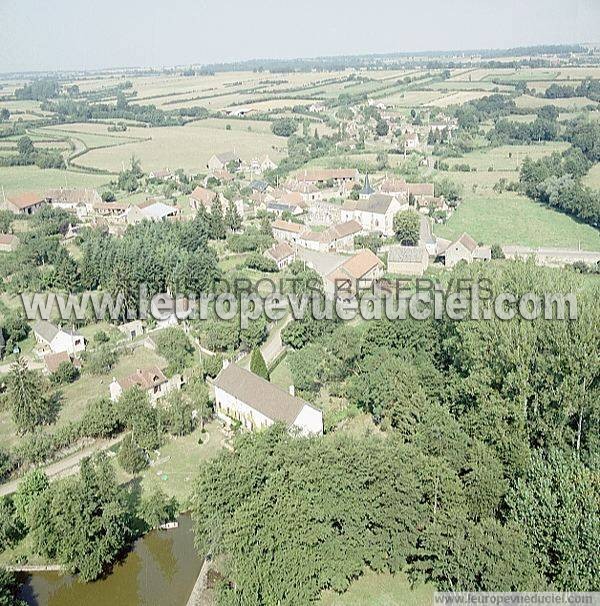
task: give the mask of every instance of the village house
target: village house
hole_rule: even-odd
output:
[[[380,184],[378,188],[380,193],[381,193],[397,197],[399,199],[404,198],[408,199],[409,193],[409,186],[403,178],[390,178],[386,176],[386,177]]]
[[[278,240],[292,242],[296,242],[302,232],[306,230],[306,226],[305,225],[277,219],[272,224],[273,237]]]
[[[155,222],[164,221],[177,218],[179,214],[179,208],[165,204],[161,202],[154,202],[149,204],[141,204],[138,206],[130,206],[125,215],[127,223],[131,225],[134,225],[142,221],[147,220]]]
[[[342,222],[355,220],[359,223],[364,231],[368,231],[379,232],[386,236],[390,236],[394,234],[393,223],[394,216],[399,212],[408,209],[408,204],[405,200],[401,202],[397,197],[383,194],[373,194],[368,199],[350,200],[346,200],[342,206]]]
[[[45,370],[47,374],[52,374],[58,371],[59,368],[62,363],[71,363],[76,369],[81,369],[81,361],[77,358],[71,356],[65,351],[64,352],[52,353],[47,353],[44,357]]]
[[[295,176],[299,182],[309,183],[318,186],[323,186],[330,182],[336,185],[359,183],[359,173],[357,169],[319,169],[315,170],[305,170],[301,173]]]
[[[406,134],[405,139],[404,146],[405,152],[412,151],[418,149],[420,143],[418,135],[416,132]]]
[[[227,170],[228,165],[233,162],[239,167],[241,163],[241,157],[232,151],[212,155],[207,164],[207,167],[211,173],[215,174],[216,173]]]
[[[130,207],[131,204],[119,202],[101,202],[93,203],[92,209],[94,214],[106,218],[122,218]]]
[[[281,217],[285,214],[289,213],[293,216],[297,216],[303,213],[303,209],[296,205],[292,205],[276,202],[268,202],[266,205],[266,211],[279,217]]]
[[[297,245],[310,249],[325,252],[331,251],[342,252],[349,252],[354,250],[354,238],[362,232],[362,226],[356,221],[352,220],[347,222],[334,225],[322,232],[313,232],[308,230],[302,233],[297,240]]]
[[[155,170],[150,172],[147,176],[151,179],[162,180],[172,180],[176,178],[176,175],[170,169],[166,168],[166,169]]]
[[[189,197],[189,201],[190,207],[194,210],[198,210],[202,205],[210,212],[211,207],[218,193],[200,186],[197,186],[192,192]]]
[[[52,206],[63,209],[76,214],[78,218],[82,219],[92,213],[95,205],[103,202],[100,195],[95,189],[77,188],[59,188],[47,192],[46,197]]]
[[[419,203],[426,202],[434,198],[434,183],[407,183],[408,187],[409,199],[413,200],[418,205]]]
[[[375,281],[382,277],[384,269],[384,264],[370,249],[362,249],[346,260],[329,274],[324,281],[326,294],[331,297],[340,296],[340,293],[347,294],[354,294],[360,290],[369,289],[373,287]]]
[[[144,334],[144,326],[142,320],[134,320],[118,326],[118,330],[124,335],[126,339],[131,341]]]
[[[302,197],[303,201],[307,203],[324,199],[322,191],[311,182],[306,182],[295,179],[288,179],[283,186],[283,189],[289,192],[298,192]]]
[[[224,367],[214,381],[215,411],[218,417],[229,425],[236,421],[245,429],[251,431],[266,428],[278,422],[284,423],[291,433],[306,436],[323,434],[323,413],[295,395],[292,387],[291,393],[236,365],[224,361]]]
[[[429,256],[425,246],[399,246],[393,246],[389,249],[387,263],[387,269],[389,273],[400,275],[422,276],[429,264]]]
[[[280,242],[264,252],[265,257],[272,260],[276,263],[279,270],[280,270],[289,265],[295,260],[296,256],[295,250],[286,242]]]
[[[34,214],[47,204],[47,200],[45,197],[35,193],[27,192],[29,193],[25,193],[6,196],[4,202],[5,208],[15,214],[28,215]]]
[[[270,159],[270,158],[267,154],[262,160],[257,158],[253,158],[249,165],[249,169],[252,174],[260,175],[267,171],[276,169],[278,165]]]
[[[0,234],[0,252],[14,252],[18,248],[19,242],[18,238],[11,234]]]
[[[85,339],[82,335],[72,330],[66,330],[57,326],[47,321],[41,320],[34,322],[32,328],[34,336],[38,345],[45,351],[49,350],[55,353],[65,352],[72,356],[84,350],[86,346]]]
[[[307,209],[306,223],[312,225],[330,225],[336,223],[340,223],[342,220],[342,208],[340,204],[333,203],[321,200],[318,200],[310,203]]]
[[[156,402],[156,400],[166,395],[174,389],[180,389],[182,384],[182,380],[180,376],[175,376],[169,381],[160,368],[154,366],[143,369],[138,369],[130,375],[118,380],[114,378],[109,386],[110,397],[113,402],[118,400],[124,392],[136,386],[140,388],[147,393],[151,402]]]
[[[439,251],[439,256],[443,258],[446,267],[451,268],[455,266],[459,261],[463,261],[470,263],[476,260],[491,260],[491,250],[489,246],[479,246],[475,240],[464,232],[456,241],[451,243],[442,250]]]

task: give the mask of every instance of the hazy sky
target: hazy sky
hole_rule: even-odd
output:
[[[95,0],[0,0],[0,71],[99,68],[125,66],[164,66],[258,58],[283,58],[400,51],[499,48],[547,43],[598,42],[600,29],[600,0],[295,0]]]

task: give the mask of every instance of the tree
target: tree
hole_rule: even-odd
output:
[[[193,403],[180,391],[174,391],[168,397],[163,412],[164,426],[171,435],[178,436],[182,436],[187,435],[192,432],[195,426],[193,415]]]
[[[14,496],[14,503],[17,514],[23,524],[28,525],[29,516],[30,510],[35,501],[49,488],[49,480],[45,473],[40,469],[33,469],[26,474],[22,479],[19,484],[17,491]]]
[[[106,438],[116,434],[121,428],[117,411],[116,406],[111,400],[106,397],[101,397],[89,403],[82,420],[82,430],[84,435],[95,438],[99,437]]]
[[[387,136],[389,132],[389,126],[387,122],[383,120],[379,120],[376,125],[376,134],[381,137]]]
[[[34,549],[41,555],[52,558],[72,572],[78,572],[82,581],[90,581],[99,577],[107,565],[113,563],[132,535],[130,525],[131,518],[128,507],[125,489],[118,485],[114,469],[105,453],[97,453],[94,457],[82,459],[79,476],[55,482],[36,500],[30,511],[30,533]]]
[[[250,371],[266,380],[270,380],[270,376],[265,360],[260,350],[257,346],[252,352],[250,364]]]
[[[201,429],[204,430],[204,423],[210,413],[210,400],[208,388],[205,382],[203,374],[207,370],[204,368],[201,373],[197,369],[192,372],[186,387],[186,395],[189,399],[195,411],[200,422]],[[220,356],[214,356],[222,368],[222,360],[219,360]]]
[[[210,216],[211,238],[217,240],[225,238],[226,233],[220,196],[217,195],[212,202]]]
[[[143,498],[140,505],[139,515],[150,529],[154,529],[158,528],[163,524],[174,521],[178,513],[179,505],[175,497],[168,497],[161,489],[156,489],[149,495]]]
[[[194,348],[186,334],[180,329],[176,327],[172,327],[161,331],[156,338],[158,353],[170,362],[166,370],[167,375],[171,376],[176,373],[181,373],[191,363],[193,358]]]
[[[418,245],[420,229],[420,215],[415,211],[401,211],[394,216],[393,223],[394,230],[397,240],[403,245],[414,246]]]
[[[586,467],[574,454],[568,454],[552,449],[546,458],[539,453],[534,456],[525,476],[517,481],[516,487],[509,496],[508,501],[512,518],[523,526],[538,568],[546,577],[551,586],[560,591],[586,591],[596,583],[600,573],[598,558],[590,558],[588,554],[597,553],[600,542],[600,489],[595,472]]]
[[[9,549],[15,545],[24,536],[24,525],[17,513],[15,507],[13,500],[10,496],[0,497],[0,552]],[[0,606],[2,605],[1,597],[0,599]]]
[[[32,157],[35,153],[35,149],[32,140],[27,136],[23,136],[18,140],[17,148],[19,155],[25,158]]]
[[[228,229],[233,232],[236,232],[240,230],[242,226],[242,219],[237,209],[236,205],[232,201],[228,201],[227,209],[224,220],[227,228]]]
[[[17,598],[17,596],[19,589],[19,584],[14,573],[5,569],[5,568],[0,567],[0,606],[25,606],[25,603]]]
[[[271,127],[273,134],[284,137],[291,137],[296,131],[298,127],[298,123],[295,119],[291,118],[282,118],[272,122]]]
[[[38,372],[29,370],[24,359],[19,356],[13,364],[7,379],[7,398],[11,405],[13,419],[20,432],[24,433],[32,431],[39,425],[52,422],[56,415],[56,409],[55,402],[47,393],[41,376]]]
[[[50,375],[51,382],[55,385],[62,385],[72,383],[79,377],[79,371],[70,360],[65,360],[59,364],[57,370]]]
[[[134,443],[132,437],[129,433],[123,440],[119,449],[118,456],[118,461],[123,470],[131,474],[137,474],[148,465],[147,457],[143,450]]]

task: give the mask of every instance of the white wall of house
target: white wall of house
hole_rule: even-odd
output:
[[[293,427],[298,429],[300,434],[304,436],[315,435],[323,435],[323,416],[322,412],[308,405],[305,405],[294,422]]]
[[[222,389],[216,386],[214,387],[215,402],[215,409],[218,417],[230,424],[232,420],[238,420],[246,429],[251,430],[265,428],[274,424],[273,420],[270,419],[261,413]]]
[[[59,331],[49,345],[51,350],[55,353],[66,352],[73,356],[75,354],[85,350],[85,340],[83,336],[79,335],[73,336],[68,333],[61,331]]]
[[[445,250],[445,266],[451,268],[455,266],[459,261],[463,260],[469,263],[473,260],[471,252],[460,242],[455,242]]]

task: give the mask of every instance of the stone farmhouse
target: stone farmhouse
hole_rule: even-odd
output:
[[[153,402],[166,395],[172,390],[181,388],[182,380],[180,376],[176,375],[169,381],[159,367],[154,366],[144,369],[138,369],[130,375],[118,380],[114,378],[109,386],[110,397],[112,401],[117,401],[126,390],[137,386],[147,393],[151,402]]]
[[[47,200],[45,197],[35,193],[30,192],[6,196],[4,200],[4,207],[15,214],[26,215],[30,215],[34,214],[47,204]]]
[[[207,164],[209,171],[214,174],[226,170],[229,163],[233,162],[239,166],[241,163],[241,159],[238,154],[232,151],[212,155]]]
[[[383,262],[369,249],[363,249],[347,259],[329,274],[325,278],[324,282],[326,294],[331,297],[340,296],[340,294],[354,294],[360,290],[372,288],[375,282],[383,276],[384,266]]]
[[[274,238],[281,241],[296,242],[300,236],[301,233],[307,229],[305,225],[287,221],[279,220],[279,219],[272,222],[272,229]]]
[[[424,246],[398,246],[390,247],[388,254],[387,265],[387,269],[389,273],[401,275],[422,276],[429,264],[429,254]]]
[[[224,367],[214,381],[215,411],[218,417],[229,425],[236,421],[247,430],[251,431],[266,428],[278,422],[284,423],[291,433],[297,433],[302,436],[323,435],[323,413],[295,395],[292,387],[289,392],[250,372],[234,364],[224,363]]]
[[[33,333],[37,343],[43,351],[57,353],[65,352],[73,356],[85,350],[86,346],[85,338],[81,334],[58,327],[47,321],[42,320],[34,322],[32,327]]]
[[[83,219],[92,213],[95,205],[102,203],[102,199],[96,190],[83,188],[58,188],[60,189],[51,190],[46,193],[46,197],[52,205],[54,207],[60,208],[76,214],[78,218]]]
[[[364,231],[371,232],[379,232],[386,236],[390,236],[394,234],[393,223],[394,216],[399,212],[409,208],[407,201],[400,201],[397,197],[384,194],[373,194],[368,199],[350,200],[346,200],[342,206],[342,222],[355,220],[359,223]]]
[[[289,265],[295,260],[296,256],[294,248],[286,242],[279,243],[264,252],[265,257],[274,261],[279,269],[280,270]]]
[[[444,260],[445,267],[451,268],[455,266],[458,262],[463,261],[470,263],[476,260],[491,260],[491,250],[489,246],[479,246],[475,240],[465,232],[457,240],[446,245],[443,242],[437,254]]]
[[[296,241],[298,245],[313,250],[324,252],[334,251],[339,252],[350,252],[354,250],[354,238],[363,231],[362,227],[356,220],[352,220],[340,224],[334,225],[321,232],[315,232],[308,230],[302,232]]]
[[[319,169],[317,170],[306,170],[296,176],[296,178],[299,182],[312,184],[316,186],[323,186],[330,182],[336,185],[348,184],[352,185],[359,182],[359,173],[357,169]]]

